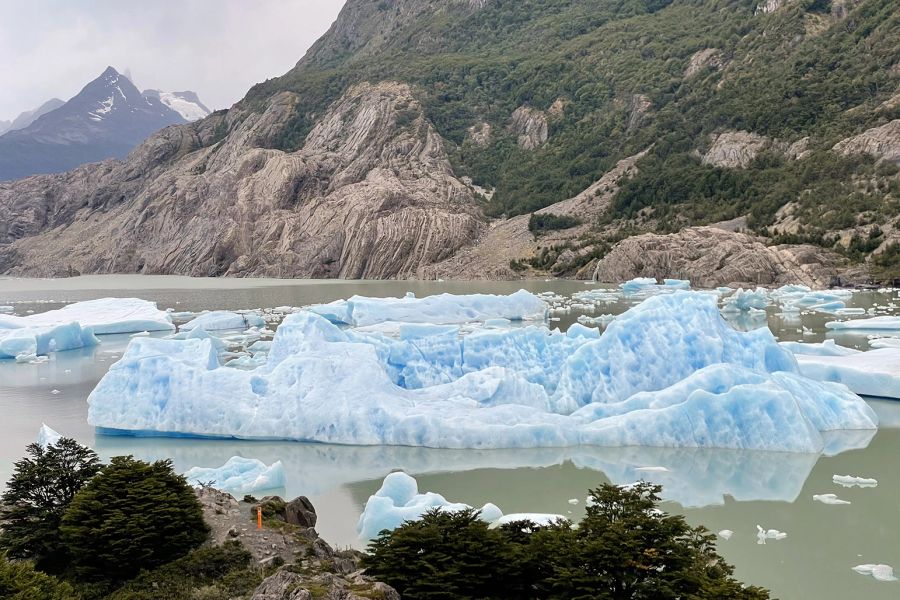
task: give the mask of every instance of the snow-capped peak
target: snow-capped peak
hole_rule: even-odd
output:
[[[166,92],[158,90],[147,90],[142,93],[146,97],[152,97],[156,98],[166,106],[178,113],[187,121],[195,121],[201,119],[210,114],[211,111],[200,101],[196,93],[190,91],[178,92]]]

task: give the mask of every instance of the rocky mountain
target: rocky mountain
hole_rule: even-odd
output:
[[[152,133],[168,125],[184,123],[190,120],[180,113],[184,112],[195,119],[209,113],[208,108],[177,95],[143,94],[125,77],[109,66],[99,77],[88,84],[72,99],[55,107],[53,101],[41,107],[43,114],[32,114],[22,122],[0,137],[0,180],[9,180],[35,174],[61,172],[85,163],[111,158],[122,158]],[[177,107],[172,109],[167,101]]]
[[[60,99],[54,98],[44,103],[37,108],[32,110],[23,112],[11,121],[0,121],[0,135],[10,131],[23,129],[31,124],[41,116],[62,106],[66,103]]]
[[[689,277],[708,285],[799,280],[814,284],[895,278],[900,247],[900,100],[900,6],[891,0],[515,0],[348,0],[334,25],[287,74],[251,88],[243,102],[193,123],[166,128],[152,136],[125,159],[83,166],[71,172],[0,184],[0,273],[42,275],[106,272],[302,277],[503,277],[555,275],[620,279],[636,275]]]

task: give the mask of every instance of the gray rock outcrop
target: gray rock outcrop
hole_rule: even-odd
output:
[[[716,48],[706,48],[696,52],[691,56],[689,63],[684,72],[684,78],[691,78],[706,69],[722,70],[725,66],[726,62],[722,51]]]
[[[549,133],[549,126],[547,117],[545,113],[532,107],[523,106],[516,109],[513,113],[511,119],[511,128],[513,132],[517,137],[517,142],[519,146],[527,150],[533,150],[541,146],[547,142]]]
[[[745,234],[712,227],[692,227],[670,235],[645,234],[628,238],[618,243],[595,267],[594,280],[606,282],[617,282],[642,277],[689,279],[695,287],[710,288],[729,284],[772,285],[799,283],[819,287],[829,285],[834,277],[846,275],[846,260],[834,253],[812,245],[767,246],[758,238]]]
[[[406,84],[387,82],[354,86],[319,119],[300,150],[292,153],[269,149],[293,117],[297,96],[286,91],[273,97],[263,112],[249,115],[236,110],[189,125],[167,128],[153,136],[126,159],[84,166],[72,172],[0,184],[0,273],[52,276],[80,273],[139,272],[202,276],[219,275],[291,277],[399,278],[417,276],[424,266],[444,260],[480,234],[485,226],[471,189],[454,176],[441,140]]]
[[[709,149],[701,158],[703,164],[724,168],[746,168],[770,142],[769,138],[747,131],[726,131],[715,136]]]
[[[900,164],[900,119],[895,119],[881,126],[869,129],[855,136],[840,141],[833,147],[834,151],[844,155],[859,154],[867,154],[886,161]]]

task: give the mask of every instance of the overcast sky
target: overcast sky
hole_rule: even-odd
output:
[[[169,91],[194,90],[210,109],[226,108],[241,98],[253,84],[285,73],[301,58],[307,48],[327,30],[341,8],[344,0],[0,0],[0,120],[8,120],[56,96],[66,101],[110,65],[123,72],[130,68],[135,84],[141,89],[154,88]]]

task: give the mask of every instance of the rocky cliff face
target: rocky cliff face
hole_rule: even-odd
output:
[[[895,119],[881,126],[870,129],[850,138],[843,140],[834,146],[834,151],[844,154],[867,154],[886,161],[900,164],[900,119]]]
[[[0,184],[0,272],[48,276],[88,272],[126,272],[253,276],[380,278],[416,276],[422,266],[445,259],[478,235],[484,226],[470,189],[453,175],[442,143],[407,86],[393,83],[355,85],[319,120],[300,152],[290,153],[268,149],[292,115],[296,96],[286,92],[275,96],[262,114],[243,114],[238,110],[187,126],[168,128],[150,138],[124,161],[100,163],[61,175],[34,177],[15,183]],[[231,128],[226,138],[216,143],[221,131]]]
[[[646,234],[632,237],[619,243],[596,265],[593,276],[596,281],[615,282],[638,277],[647,277],[689,279],[694,286],[710,288],[722,285],[778,285],[788,283],[800,283],[817,287],[827,286],[842,278],[841,283],[853,283],[853,272],[848,272],[846,260],[831,252],[809,245],[766,246],[758,239],[745,234],[711,227],[693,227],[671,235]]]

